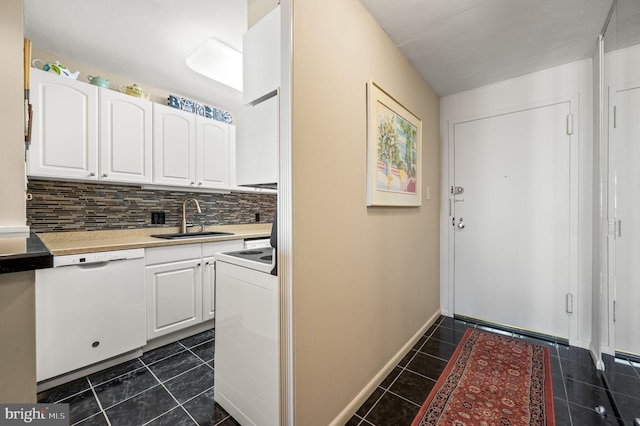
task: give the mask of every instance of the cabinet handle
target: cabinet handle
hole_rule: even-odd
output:
[[[209,265],[209,264],[208,260],[205,264],[205,265]]]
[[[197,267],[200,267],[201,265],[201,263],[199,263],[198,262]]]
[[[92,347],[95,348],[99,346],[100,342],[99,341],[95,341],[92,343]]]
[[[194,185],[196,183],[193,181],[191,181],[191,185]]]
[[[199,186],[202,185],[202,182],[199,182],[198,184]]]
[[[103,173],[102,177],[107,177],[108,176],[107,173]]]
[[[90,172],[89,176],[95,176],[95,172]]]

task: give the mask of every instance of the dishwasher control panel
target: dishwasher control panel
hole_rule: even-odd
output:
[[[120,260],[140,258],[144,257],[144,249],[131,249],[129,250],[122,250],[103,252],[87,253],[71,255],[57,256],[54,257],[54,267],[77,265],[106,262]]]

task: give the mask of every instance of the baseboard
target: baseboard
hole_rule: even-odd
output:
[[[208,320],[208,321],[162,336],[148,341],[146,345],[142,348],[144,353],[146,352],[191,336],[214,328],[214,320]]]
[[[590,350],[590,342],[577,339],[579,340],[574,341],[570,341],[569,344],[572,346],[578,347],[584,349]]]
[[[429,327],[434,324],[441,314],[441,310],[437,310],[417,332],[412,337],[387,363],[344,409],[330,424],[330,426],[341,426],[345,425],[358,409],[362,405],[378,386],[424,334]]]
[[[41,392],[89,375],[134,359],[143,355],[142,349],[136,349],[136,350],[105,360],[89,366],[78,369],[37,383],[37,393]]]

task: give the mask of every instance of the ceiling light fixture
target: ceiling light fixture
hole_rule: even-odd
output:
[[[236,50],[217,40],[212,38],[207,40],[203,45],[186,58],[186,63],[189,68],[209,78],[240,91],[242,91],[242,54]]]

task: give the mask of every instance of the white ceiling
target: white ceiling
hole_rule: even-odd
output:
[[[601,33],[613,0],[360,0],[425,79],[441,97],[592,56],[597,35]],[[199,75],[185,66],[185,58],[207,39],[213,37],[239,50],[247,24],[247,0],[24,0],[25,18],[25,36],[31,39],[35,47],[83,62],[189,98],[202,100],[233,111],[239,110],[242,104],[240,92]],[[620,4],[639,12],[640,0],[618,0]],[[636,13],[635,27],[640,28]]]
[[[360,0],[422,76],[441,97],[592,56],[597,37],[602,31],[613,0]]]
[[[640,44],[640,0],[617,0],[616,15],[612,18],[610,26],[607,29],[605,36],[614,39],[611,43],[605,43],[605,48],[608,44],[609,49],[621,49]],[[612,33],[615,32],[615,37]]]

